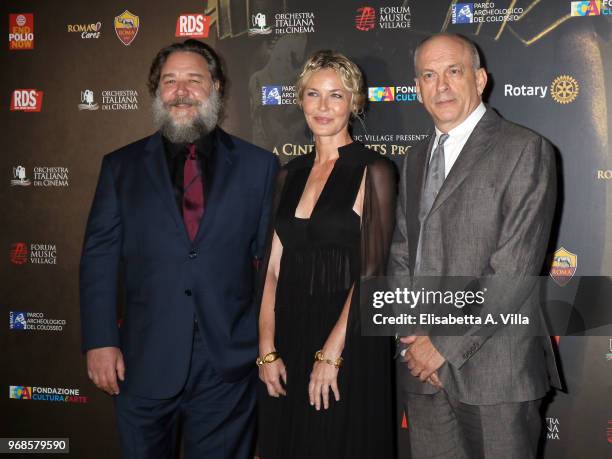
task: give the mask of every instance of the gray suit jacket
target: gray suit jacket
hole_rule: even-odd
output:
[[[428,215],[423,222],[419,273],[414,270],[420,227],[418,214],[426,167],[434,136],[413,147],[405,159],[401,172],[395,232],[391,248],[388,275],[449,276],[538,275],[543,264],[556,202],[556,175],[554,153],[551,145],[536,133],[504,120],[488,107],[486,112],[475,128],[446,179]],[[473,326],[462,336],[431,336],[432,343],[447,361],[438,371],[445,390],[451,395],[463,402],[473,404],[491,404],[532,400],[543,397],[552,384],[559,386],[559,378],[549,337],[542,336],[481,336],[477,326]],[[436,389],[412,376],[404,363],[398,363],[398,382],[402,390],[414,393],[435,393]],[[521,312],[525,306],[536,304],[538,292],[534,291],[518,304],[506,304],[507,312]]]

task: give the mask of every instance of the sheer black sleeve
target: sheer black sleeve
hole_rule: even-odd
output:
[[[373,162],[367,165],[362,216],[361,245],[361,277],[383,276],[386,270],[388,255],[395,224],[395,215],[397,192],[397,171],[393,162],[383,157],[379,157]]]
[[[273,237],[275,229],[275,223],[285,183],[288,173],[287,167],[283,167],[279,171],[277,176],[275,189],[273,198],[272,207],[266,239],[264,255],[257,269],[257,275],[255,283],[255,303],[258,309],[260,307],[263,294],[270,257]]]

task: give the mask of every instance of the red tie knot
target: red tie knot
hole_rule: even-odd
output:
[[[197,159],[196,152],[196,148],[195,144],[189,144],[187,145],[188,149],[188,159],[192,160],[196,160]]]

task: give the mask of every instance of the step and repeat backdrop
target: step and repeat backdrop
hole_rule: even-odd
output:
[[[577,277],[612,274],[612,168],[607,138],[610,129],[608,79],[612,78],[612,1],[511,0],[465,3],[447,0],[376,1],[262,0],[177,1],[113,0],[102,2],[4,1],[1,6],[2,34],[9,39],[0,52],[2,88],[0,96],[1,135],[1,200],[3,211],[0,241],[2,249],[0,306],[5,319],[1,326],[0,437],[68,437],[72,457],[103,458],[120,456],[111,398],[98,391],[87,378],[84,359],[79,350],[78,263],[86,220],[103,155],[154,131],[146,82],[151,59],[162,46],[193,36],[215,47],[223,58],[229,79],[223,128],[275,153],[283,163],[312,150],[311,136],[295,100],[295,77],[309,53],[322,48],[340,50],[363,68],[369,98],[364,123],[353,126],[353,137],[400,164],[415,143],[427,136],[432,126],[414,91],[413,51],[417,43],[432,32],[457,31],[478,43],[491,79],[485,99],[506,118],[540,132],[558,148],[560,206],[549,249],[551,277],[571,290]],[[612,336],[563,336],[554,338],[566,389],[552,394],[543,414],[544,458],[612,457]],[[401,455],[407,459],[409,417],[399,409],[396,417]]]

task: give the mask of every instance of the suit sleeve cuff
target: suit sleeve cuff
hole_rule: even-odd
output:
[[[461,368],[480,348],[484,341],[484,337],[470,336],[430,336],[430,340],[436,349],[445,359],[449,364],[456,368]]]

